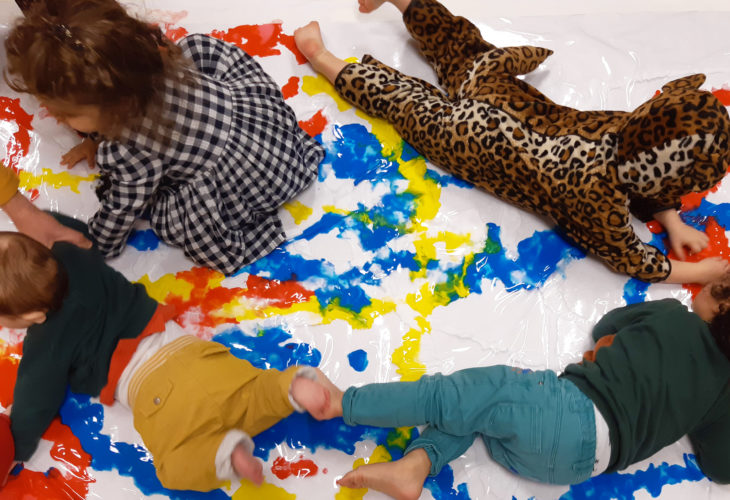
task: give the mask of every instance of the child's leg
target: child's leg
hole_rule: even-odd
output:
[[[223,345],[186,336],[170,344],[171,351],[163,353],[164,362],[148,369],[143,365],[130,383],[130,387],[138,387],[130,401],[134,414],[136,427],[153,456],[159,479],[167,488],[205,491],[219,487],[223,481],[236,476],[248,478],[255,482],[261,479],[261,470],[251,455],[252,442],[250,438],[291,414],[294,409],[289,396],[290,386],[301,368],[292,367],[284,371],[258,369],[246,361],[236,358]],[[241,449],[239,443],[246,443],[247,448]]]
[[[460,87],[465,80],[475,58],[485,52],[496,47],[482,39],[479,29],[465,18],[455,16],[445,7],[435,0],[413,0],[403,14],[403,20],[410,34],[418,43],[422,53],[437,74],[440,84],[452,99],[456,96]]]
[[[437,473],[440,467],[460,454],[476,433],[483,438],[492,457],[498,462],[524,476],[540,481],[561,484],[577,483],[590,477],[595,457],[595,427],[592,402],[572,383],[564,379],[558,379],[553,371],[532,372],[503,366],[493,366],[463,370],[447,376],[438,375],[422,377],[419,381],[369,385],[346,390],[342,400],[343,418],[346,423],[392,427],[427,424],[439,431],[414,441],[412,447],[424,447],[432,462],[432,473]]]
[[[483,428],[492,405],[500,401],[504,387],[513,381],[514,368],[498,365],[461,370],[446,376],[439,374],[423,376],[418,381],[371,384],[356,388],[352,387],[345,391],[342,401],[343,419],[350,425],[360,424],[387,427],[395,427],[428,424],[443,432],[456,436],[471,436]]]
[[[363,58],[363,64],[348,64],[332,55],[323,45],[318,25],[311,23],[295,32],[295,40],[301,52],[308,57],[314,68],[331,81],[342,98],[372,116],[384,119],[393,125],[396,131],[411,145],[430,160],[448,170],[464,168],[463,152],[452,151],[454,137],[461,137],[470,131],[457,129],[459,125],[456,116],[460,111],[437,88],[422,80],[405,75],[367,56]],[[464,176],[468,180],[475,182],[470,176]]]

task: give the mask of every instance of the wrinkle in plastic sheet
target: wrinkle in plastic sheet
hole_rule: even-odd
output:
[[[688,303],[693,290],[688,287],[646,284],[617,275],[561,240],[547,223],[466,185],[425,161],[388,126],[348,107],[296,54],[290,34],[309,19],[287,17],[286,5],[247,7],[236,1],[219,1],[214,8],[183,1],[169,11],[161,0],[147,9],[174,39],[191,32],[206,32],[244,47],[272,74],[306,130],[324,145],[327,151],[317,183],[281,209],[289,240],[270,255],[230,277],[192,266],[179,251],[167,247],[141,222],[122,256],[111,262],[129,278],[144,284],[153,297],[180,307],[179,322],[195,335],[227,344],[234,354],[261,367],[283,368],[296,363],[319,366],[339,385],[417,379],[421,374],[503,362],[531,369],[560,369],[590,347],[590,328],[607,310],[632,302],[671,296]],[[0,498],[86,499],[91,498],[256,499],[383,498],[379,493],[338,488],[334,480],[360,463],[397,459],[416,430],[348,427],[340,420],[317,422],[304,415],[294,415],[256,437],[256,455],[265,462],[266,483],[258,489],[244,481],[210,493],[168,491],[158,483],[151,460],[124,409],[102,406],[95,398],[69,393],[58,418],[49,428],[37,452],[0,493]],[[705,86],[729,104],[730,62],[720,38],[730,14],[697,14],[497,19],[486,17],[474,19],[487,39],[498,45],[536,44],[554,49],[555,55],[526,79],[559,103],[585,109],[631,109],[653,95],[665,81],[699,71],[709,75]],[[702,476],[686,439],[619,473],[600,476],[574,487],[541,485],[519,478],[491,461],[479,441],[425,486],[423,499],[543,498],[726,497],[730,491]],[[59,165],[60,155],[79,141],[75,134],[57,123],[29,96],[17,96],[4,85],[0,94],[0,138],[6,145],[5,161],[20,172],[22,191],[38,205],[86,219],[97,209],[93,189],[96,171],[81,165],[69,171]],[[325,3],[315,3],[311,16],[321,21],[326,42],[339,57],[358,57],[367,52],[407,73],[433,81],[435,77],[418,54],[393,10],[393,21],[330,21]],[[711,234],[710,254],[729,255],[725,232],[730,222],[730,194],[725,182],[709,194],[684,199],[682,217]],[[0,405],[8,407],[21,350],[22,332],[2,330],[0,346]],[[664,246],[657,227],[636,224],[642,239]]]

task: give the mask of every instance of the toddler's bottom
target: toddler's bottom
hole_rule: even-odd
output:
[[[226,347],[216,342],[203,341],[193,336],[183,336],[165,346],[133,373],[129,391],[135,426],[152,456],[161,484],[167,488],[206,491],[220,487],[225,478],[219,476],[216,464],[220,465],[220,450],[222,442],[233,431],[249,436],[258,434],[292,413],[293,407],[289,398],[290,385],[299,368],[295,366],[284,371],[259,369],[232,355]],[[230,462],[230,450],[228,456],[221,458]]]

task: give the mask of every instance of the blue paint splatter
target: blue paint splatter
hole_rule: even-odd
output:
[[[154,232],[150,228],[145,230],[134,230],[131,234],[127,242],[131,246],[140,251],[150,251],[159,248],[160,240]]]
[[[361,349],[353,351],[348,354],[348,360],[350,365],[354,370],[358,372],[362,372],[366,369],[368,365],[368,361],[367,352]]]
[[[62,422],[70,427],[73,433],[79,440],[83,449],[91,455],[91,465],[95,470],[106,471],[116,470],[120,475],[132,477],[138,489],[145,495],[163,494],[174,500],[227,500],[231,498],[220,489],[205,493],[184,490],[171,490],[163,487],[158,480],[150,455],[143,447],[123,442],[112,442],[110,436],[102,433],[103,417],[103,405],[91,402],[89,396],[69,392],[60,412]]]
[[[423,486],[430,491],[433,497],[437,500],[444,500],[448,499],[461,500],[469,500],[468,488],[466,483],[462,483],[454,488],[454,476],[452,467],[444,467],[438,475],[434,477],[429,477]]]
[[[253,366],[263,369],[273,368],[283,370],[290,366],[299,365],[318,366],[321,361],[321,353],[307,344],[291,342],[281,345],[292,337],[289,333],[278,327],[261,331],[255,336],[246,335],[238,327],[234,327],[215,336],[213,340],[229,347],[231,354],[239,358],[249,361]]]
[[[658,497],[662,490],[663,486],[677,484],[685,481],[694,482],[705,480],[706,478],[698,466],[695,456],[690,454],[683,454],[684,466],[680,465],[663,463],[657,466],[652,464],[645,470],[627,474],[618,473],[604,474],[594,477],[580,484],[571,486],[570,491],[561,496],[561,500],[568,500],[588,498],[595,500],[608,500],[616,498],[633,498],[635,492],[644,489],[654,497]]]
[[[644,302],[646,298],[646,294],[650,283],[633,278],[630,278],[624,287],[623,297],[627,305]]]
[[[342,179],[352,179],[356,186],[364,181],[378,182],[384,182],[400,176],[397,163],[386,159],[381,154],[382,146],[375,136],[368,131],[362,124],[350,124],[332,127],[336,139],[331,143],[325,144],[326,155],[320,167],[320,180],[323,180],[329,166],[335,177]]]
[[[555,272],[562,271],[569,261],[585,258],[585,253],[567,242],[554,231],[537,231],[531,236],[521,241],[517,246],[518,257],[514,260],[507,258],[500,240],[501,227],[489,222],[488,227],[488,237],[483,251],[474,255],[473,263],[467,267],[464,282],[472,293],[481,293],[481,280],[498,278],[509,292],[521,289],[530,289],[541,286]]]

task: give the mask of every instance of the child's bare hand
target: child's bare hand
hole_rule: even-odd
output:
[[[680,260],[684,260],[687,255],[685,249],[689,249],[691,254],[698,253],[707,247],[709,243],[709,237],[705,233],[685,224],[680,224],[669,233],[669,239],[671,248]]]
[[[81,143],[75,146],[65,154],[62,156],[61,165],[67,166],[67,168],[71,168],[81,161],[86,160],[89,167],[92,168],[95,166],[95,159],[98,146],[97,142],[87,137],[86,136]]]

